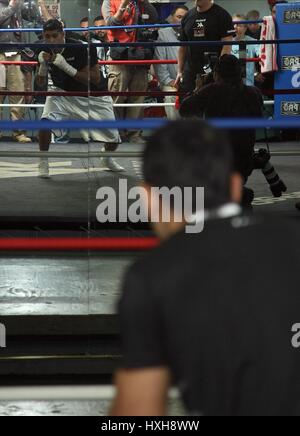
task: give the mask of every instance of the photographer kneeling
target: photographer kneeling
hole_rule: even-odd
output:
[[[242,78],[242,70],[240,61],[234,55],[224,55],[217,61],[211,83],[196,90],[194,94],[184,99],[180,108],[180,116],[185,117],[196,116],[208,118],[257,118],[262,117],[263,100],[259,90],[257,88],[244,85]],[[255,141],[256,137],[255,130],[231,130],[229,133],[234,153],[235,163],[235,168],[243,176],[245,183],[255,167],[257,167],[254,151]],[[269,174],[267,169],[266,177],[270,177],[269,183],[274,196],[281,196],[282,192],[287,189],[277,175]],[[244,188],[244,201],[245,205],[250,205],[254,197],[254,191]],[[264,156],[260,156],[262,161],[260,168],[269,167],[269,158]],[[276,184],[275,189],[271,183]]]
[[[102,10],[105,21],[108,26],[126,26],[158,23],[158,16],[156,10],[147,0],[104,0]],[[128,91],[137,92],[145,92],[148,87],[148,66],[139,66],[113,65],[109,67],[109,92],[124,92]],[[131,43],[136,42],[148,42],[157,39],[157,32],[145,29],[134,30],[130,29],[117,29],[108,31],[107,35],[109,42]],[[152,60],[155,52],[152,48],[143,47],[139,48],[134,47],[130,48],[124,47],[112,47],[110,50],[110,58],[113,60]],[[130,107],[126,108],[117,108],[116,113],[118,119],[137,119],[141,117],[142,111],[140,107]],[[144,103],[144,96],[133,96],[129,98],[123,96],[119,96],[114,99],[115,104],[132,103]],[[144,142],[140,135],[140,131],[130,131],[122,135],[124,140],[140,144]]]

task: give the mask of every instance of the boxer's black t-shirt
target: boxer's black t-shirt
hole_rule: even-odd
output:
[[[299,264],[300,254],[300,226],[297,220],[278,219],[269,215],[266,219],[256,216],[238,216],[228,219],[207,222],[202,233],[190,235],[181,232],[135,264],[127,275],[119,308],[121,327],[123,361],[121,367],[127,369],[142,369],[166,366],[170,368],[176,384],[179,388],[189,412],[196,415],[300,415],[300,347],[300,339],[295,324],[300,323]]]
[[[100,69],[101,79],[99,86],[96,86],[91,83],[89,87],[79,82],[65,73],[54,65],[50,64],[49,66],[49,70],[54,86],[55,86],[65,91],[74,92],[74,91],[85,92],[89,90],[94,91],[100,91],[107,90],[107,82],[103,77]],[[69,46],[64,49],[62,55],[68,63],[78,70],[81,70],[89,65],[91,68],[98,64],[98,60],[96,47],[82,43],[82,47],[75,47]],[[74,44],[80,44],[80,41],[67,38],[65,43]]]
[[[221,39],[235,34],[232,18],[228,12],[218,5],[214,4],[207,12],[200,12],[195,8],[189,11],[182,21],[181,41],[220,41]],[[222,46],[206,45],[188,47],[187,67],[191,70],[201,72],[204,65],[204,52],[212,52],[220,55],[222,50]]]

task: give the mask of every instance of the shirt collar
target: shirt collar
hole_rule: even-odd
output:
[[[228,203],[218,208],[210,210],[205,210],[204,215],[205,222],[206,220],[219,219],[227,219],[235,217],[241,214],[242,210],[241,206],[235,203]],[[190,222],[195,222],[203,220],[203,212],[199,212],[194,214],[191,216]]]

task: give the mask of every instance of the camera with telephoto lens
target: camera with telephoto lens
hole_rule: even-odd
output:
[[[22,18],[26,21],[34,23],[42,23],[42,20],[39,8],[34,0],[25,0],[22,7]]]
[[[281,197],[283,193],[287,191],[287,187],[281,179],[271,162],[271,156],[268,150],[264,149],[260,149],[254,153],[254,169],[260,169],[265,177],[270,187],[270,189],[274,197]]]
[[[128,60],[152,60],[154,56],[155,48],[154,46],[143,46],[139,47],[133,47],[129,48],[128,53]],[[147,42],[147,43],[156,41],[158,37],[158,31],[155,29],[138,29],[137,34],[137,42]],[[140,24],[144,24],[143,22]]]
[[[214,70],[219,58],[218,53],[212,52],[205,52],[204,55],[204,63],[203,70],[201,73],[197,74],[196,81],[196,90],[198,90],[204,86],[208,85],[214,82]]]

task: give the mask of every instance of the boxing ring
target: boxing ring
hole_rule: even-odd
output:
[[[13,259],[28,256],[70,256],[71,262],[78,256],[108,256],[109,260],[111,255],[136,256],[158,247],[159,241],[151,234],[136,236],[136,231],[121,237],[99,237],[92,231],[88,222],[91,212],[86,215],[87,223],[84,232],[85,236],[75,237],[65,237],[50,233],[46,236],[38,231],[32,237],[4,236],[0,230],[0,257],[7,256]],[[89,338],[103,332],[105,337],[118,337],[118,327],[114,314],[110,313],[101,317],[99,314],[76,315],[39,317],[42,332],[46,338],[48,329],[55,338],[70,338],[72,334]],[[21,388],[0,388],[0,401],[84,400],[111,400],[114,394],[114,389],[97,384],[90,386],[64,386]],[[0,121],[0,131],[9,131],[17,129],[34,131],[59,129],[75,131],[97,129],[137,129],[150,132],[164,126],[168,121],[164,119],[144,119],[140,120],[94,121],[22,121]],[[42,354],[29,356],[25,373],[31,375],[30,364],[36,372],[40,368],[48,375],[54,373],[54,368],[49,361],[57,359],[74,369],[76,365],[83,365],[83,372],[93,377],[96,373],[96,366],[104,362],[103,374],[113,371],[120,357],[115,347],[111,350],[104,347],[105,351],[101,354],[98,349],[95,353],[88,356],[77,354],[70,358],[65,355],[59,356]],[[27,144],[20,150],[11,149],[10,145],[4,150],[0,149],[0,158],[34,159],[46,156],[50,159],[95,159],[103,157],[113,157],[125,159],[142,159],[142,147],[137,147],[133,150],[120,150],[113,152],[105,152],[91,149],[89,145],[83,145],[81,151],[71,150],[72,144],[64,145],[65,151],[54,150],[45,153],[34,150],[28,150]],[[209,120],[210,124],[219,129],[247,129],[280,130],[299,129],[300,121],[300,117],[278,117],[274,119],[223,119]],[[134,92],[90,92],[86,93],[66,92],[11,92],[0,90],[0,96],[20,95],[32,97],[63,96],[136,96],[154,97],[179,96],[178,92],[149,91],[144,93]],[[7,354],[3,359],[0,353],[0,373],[5,374],[11,364],[15,373],[22,372],[22,366],[26,358]],[[194,42],[171,43],[149,43],[105,43],[106,47],[175,46],[202,45]],[[158,64],[177,64],[176,60],[166,61],[99,61],[99,65],[123,65],[148,66]],[[300,89],[282,88],[274,91],[274,99],[263,102],[267,106],[274,106],[278,97],[287,95],[292,96],[300,96]],[[272,150],[272,156],[279,158],[300,158],[300,148],[282,149]],[[9,326],[8,339],[12,329],[15,337],[20,319],[19,315],[7,316],[0,314],[0,321]],[[130,107],[155,108],[174,107],[173,103],[152,103],[135,104],[115,104],[115,107]],[[34,317],[23,316],[24,326],[24,336],[37,335]],[[263,41],[268,44],[300,46],[300,38],[283,38],[276,41]],[[29,47],[37,49],[52,45],[23,43],[15,45],[9,43],[9,47]],[[27,65],[35,67],[37,62],[0,62],[4,66],[14,65],[18,66]],[[44,104],[20,104],[19,107],[31,109],[42,109]],[[239,42],[225,42],[205,41],[205,45],[235,45]],[[129,26],[135,29],[141,27],[157,28],[170,27],[169,25]],[[178,393],[172,389],[170,399],[178,399]],[[39,29],[18,29],[25,33],[37,31]],[[245,59],[245,62],[259,62],[259,58]],[[39,368],[39,362],[44,359],[48,362]],[[83,31],[79,28],[70,28],[66,31]],[[11,104],[2,104],[1,108],[11,108]],[[94,368],[89,373],[89,364]],[[90,278],[89,268],[86,276]],[[90,195],[88,188],[85,195]],[[96,30],[90,26],[89,31]],[[3,48],[8,46],[2,43]]]

